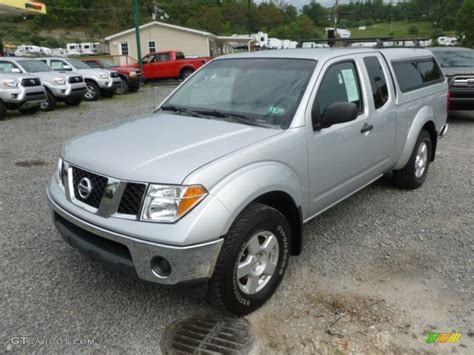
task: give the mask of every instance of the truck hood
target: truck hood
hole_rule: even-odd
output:
[[[116,71],[115,70],[111,70],[99,69],[92,68],[90,69],[78,69],[78,71],[81,75],[85,76],[89,76],[96,77],[100,75],[101,74],[108,74],[112,71]]]
[[[43,72],[39,72],[28,74],[31,75],[36,76],[43,80],[50,82],[52,81],[56,78],[64,78],[66,79],[70,76],[74,76],[69,72],[64,72],[50,71],[47,71]],[[76,75],[81,75],[76,72],[75,76]]]
[[[63,146],[62,157],[65,161],[91,171],[124,180],[160,183],[180,184],[189,173],[212,161],[252,144],[284,132],[280,129],[263,128],[209,119],[190,117],[165,113],[158,113],[149,117],[139,118],[101,127],[91,132],[73,139]]]
[[[442,67],[442,71],[443,71],[445,75],[449,76],[468,75],[473,75],[474,73],[474,67]]]

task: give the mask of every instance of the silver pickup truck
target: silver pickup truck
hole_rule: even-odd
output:
[[[36,113],[40,108],[40,104],[45,98],[45,91],[38,77],[16,73],[9,72],[9,65],[5,66],[0,63],[0,120],[5,118],[8,110],[18,110],[23,113]]]
[[[402,188],[415,189],[424,183],[431,163],[435,158],[439,138],[446,134],[448,85],[432,52],[420,49],[297,49],[221,56],[192,75],[169,96],[150,117],[130,120],[102,127],[71,140],[62,147],[56,169],[47,187],[47,194],[53,213],[54,222],[61,235],[75,248],[108,265],[151,282],[172,285],[200,282],[208,287],[209,299],[239,316],[258,308],[272,296],[283,277],[291,255],[298,255],[303,247],[303,224],[387,173],[392,172],[394,183]]]
[[[54,70],[59,71],[75,71],[84,77],[87,87],[87,91],[84,98],[88,101],[97,101],[101,96],[106,97],[112,97],[115,93],[116,90],[120,88],[122,84],[120,76],[118,72],[111,70],[104,70],[92,68],[85,63],[75,58],[64,58],[44,57],[46,58],[38,58],[44,62]]]
[[[50,111],[56,108],[57,102],[63,102],[70,106],[78,106],[83,100],[86,92],[86,88],[83,77],[77,73],[58,73],[54,71],[45,64],[39,61],[29,58],[14,58],[6,57],[0,59],[0,66],[8,67],[10,72],[28,74],[38,76],[46,90],[46,99],[42,101],[40,106],[43,111]]]

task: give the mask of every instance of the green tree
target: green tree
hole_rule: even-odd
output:
[[[460,36],[462,44],[465,46],[474,47],[474,26],[472,26],[472,22],[474,17],[474,0],[465,0],[462,6],[457,15],[457,30]]]

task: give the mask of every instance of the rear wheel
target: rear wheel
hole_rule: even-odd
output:
[[[420,187],[426,179],[428,172],[432,154],[432,143],[430,134],[426,130],[422,130],[419,135],[410,159],[402,169],[394,171],[393,178],[394,183],[399,187],[409,189],[415,189]]]
[[[84,99],[87,101],[95,101],[99,99],[100,97],[100,89],[96,83],[92,81],[87,81],[86,83],[87,89],[86,94],[85,92]]]
[[[184,80],[191,75],[194,71],[190,69],[186,69],[184,70],[183,70],[180,76],[180,79],[183,80]]]
[[[49,90],[46,90],[46,99],[40,102],[40,108],[42,111],[46,111],[46,112],[54,110],[56,108],[57,102],[55,98]]]
[[[261,306],[273,295],[281,281],[288,264],[291,236],[288,221],[282,213],[272,207],[257,203],[252,203],[238,216],[225,238],[219,258],[215,268],[214,274],[209,283],[209,298],[211,302],[237,315],[244,315],[252,312]]]

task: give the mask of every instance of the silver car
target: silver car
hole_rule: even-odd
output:
[[[59,101],[71,106],[78,106],[83,100],[86,92],[86,88],[83,77],[77,73],[58,73],[49,68],[45,63],[29,58],[13,58],[7,57],[5,58],[0,58],[0,66],[9,67],[14,74],[18,72],[38,76],[46,90],[46,99],[42,101],[40,106],[43,111],[50,111],[54,109]]]
[[[46,98],[45,90],[38,77],[12,72],[10,65],[7,65],[0,63],[0,120],[5,118],[8,110],[18,110],[22,113],[30,114],[35,113],[39,110],[41,102]]]
[[[44,62],[54,70],[59,71],[75,71],[84,77],[87,87],[87,91],[84,98],[88,101],[93,101],[97,100],[101,97],[112,97],[117,89],[121,87],[121,79],[118,72],[110,70],[93,69],[85,63],[75,58],[46,57],[38,59]]]
[[[219,57],[192,75],[161,104],[153,115],[102,127],[66,142],[62,148],[56,170],[49,182],[47,190],[55,224],[60,233],[72,246],[112,267],[151,282],[169,285],[200,283],[208,286],[209,298],[216,304],[238,315],[252,312],[266,302],[276,290],[285,272],[291,255],[299,255],[303,246],[303,224],[387,173],[392,171],[395,185],[413,190],[423,184],[435,155],[438,141],[446,132],[448,86],[436,60],[429,51],[416,49],[296,49],[283,51],[266,51]]]

